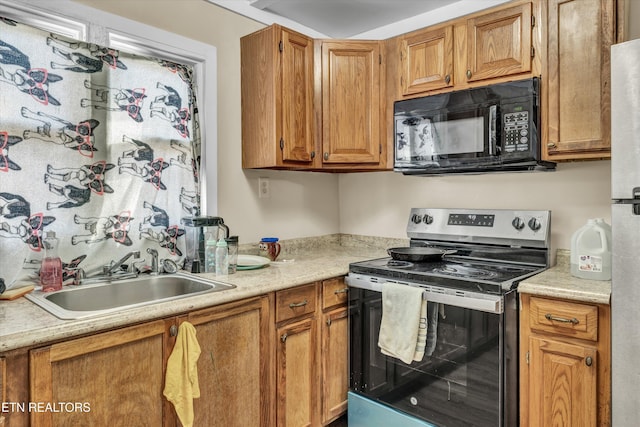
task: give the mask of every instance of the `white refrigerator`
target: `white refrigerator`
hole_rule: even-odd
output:
[[[612,158],[611,162],[612,202],[612,295],[611,300],[612,328],[612,427],[640,426],[640,39],[611,46],[611,132]]]

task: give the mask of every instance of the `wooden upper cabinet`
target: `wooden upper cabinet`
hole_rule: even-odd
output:
[[[412,97],[434,91],[443,92],[525,78],[540,74],[540,61],[534,58],[540,39],[541,30],[534,25],[541,9],[540,3],[518,0],[434,26],[419,30],[391,39],[387,74],[391,101],[405,97]]]
[[[277,25],[274,25],[241,38],[241,85],[242,107],[242,168],[307,168],[312,166],[315,154],[314,145],[313,120],[314,109],[313,64],[313,39]]]
[[[467,20],[467,67],[465,73],[466,78],[469,82],[530,72],[531,68],[532,48],[532,3],[525,3],[519,5],[476,16]]]
[[[401,68],[400,75],[403,96],[438,89],[445,88],[454,84],[453,73],[453,26],[449,25],[438,29],[430,29],[412,34],[401,39],[400,64]]]
[[[313,121],[313,40],[283,28],[281,53],[282,69],[282,150],[283,162],[292,161],[310,163],[315,155],[314,149],[312,125]]]
[[[331,166],[338,164],[366,164],[379,165],[381,158],[381,111],[380,103],[381,43],[376,41],[323,41],[321,50],[322,72],[322,136],[323,164]]]
[[[548,113],[542,118],[548,129],[548,137],[543,147],[543,158],[553,161],[575,159],[610,158],[610,45],[616,42],[616,12],[617,2],[613,0],[548,0],[548,49],[547,78],[543,81],[542,88]]]

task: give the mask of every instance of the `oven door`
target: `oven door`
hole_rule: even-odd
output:
[[[518,325],[516,291],[502,295],[478,294],[479,300],[467,292],[465,297],[440,293],[437,287],[427,290],[428,318],[427,350],[422,361],[406,364],[399,360],[382,354],[377,344],[382,312],[381,280],[368,283],[348,277],[349,287],[350,363],[350,386],[352,392],[384,405],[394,411],[400,411],[436,426],[512,426],[518,424],[518,345]]]

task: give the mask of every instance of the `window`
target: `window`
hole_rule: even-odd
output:
[[[34,276],[42,258],[43,238],[57,236],[63,258],[63,281],[82,276],[82,271],[97,271],[126,252],[133,254],[147,253],[180,263],[184,254],[182,218],[195,214],[215,214],[216,165],[215,117],[215,48],[207,45],[67,1],[51,1],[43,8],[33,0],[18,3],[0,0],[0,132],[0,293],[22,280]],[[149,268],[150,261],[140,258],[141,268]]]
[[[136,54],[153,56],[193,67],[196,81],[202,143],[202,156],[200,172],[201,200],[201,214],[206,215],[217,215],[217,159],[216,66],[216,51],[214,46],[183,37],[163,30],[66,0],[55,0],[47,2],[36,0],[23,0],[19,1],[0,0],[0,11],[2,15],[39,28],[80,40],[101,45]]]

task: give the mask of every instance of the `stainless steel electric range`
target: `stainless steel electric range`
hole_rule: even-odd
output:
[[[391,256],[351,264],[347,278],[349,288],[349,335],[350,383],[348,418],[350,427],[405,426],[518,426],[518,313],[517,286],[520,281],[549,267],[550,211],[512,210],[427,209],[413,208],[410,213],[407,228],[409,247],[389,249]],[[377,344],[382,314],[382,286],[386,281],[421,287],[427,303],[427,347],[423,360],[409,364],[382,354]]]

